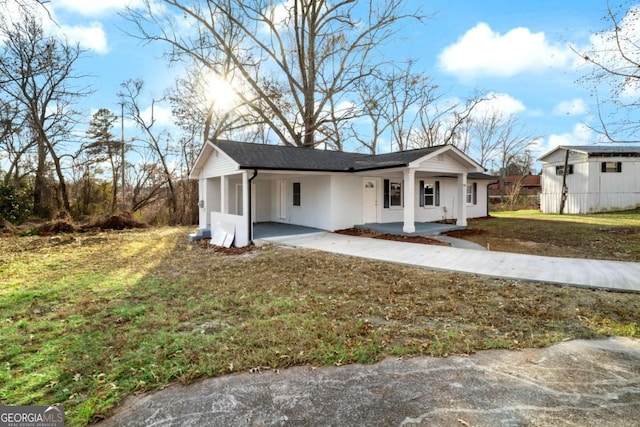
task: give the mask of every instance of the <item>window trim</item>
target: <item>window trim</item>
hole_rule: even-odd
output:
[[[426,182],[423,180],[419,180],[420,194],[419,199],[420,207],[424,207],[428,208],[440,206],[440,181],[438,180]],[[432,194],[428,194],[426,190],[428,186],[433,187]],[[432,203],[427,203],[427,199],[428,195],[432,197]]]
[[[467,205],[477,205],[477,182],[470,183],[472,184],[467,183],[467,185],[465,201]]]
[[[402,179],[384,179],[384,188],[383,207],[386,209],[393,209],[402,208],[404,205],[404,195],[403,193],[404,183]],[[393,195],[391,189],[393,184],[397,184],[399,188],[399,204],[392,204],[392,199]]]
[[[563,173],[564,165],[560,165],[562,166],[556,166],[555,168],[555,172],[556,176],[561,176],[565,173]],[[573,164],[569,164],[568,166],[568,170],[567,175],[571,175],[574,174],[574,166]]]
[[[622,162],[618,161],[619,162],[611,161],[604,161],[606,162],[601,162],[601,172],[604,173],[621,173],[622,171]]]

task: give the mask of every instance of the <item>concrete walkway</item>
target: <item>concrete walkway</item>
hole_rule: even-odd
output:
[[[551,257],[466,249],[392,241],[344,235],[326,232],[307,233],[309,234],[269,237],[261,240],[272,243],[378,260],[412,265],[434,269],[448,270],[506,278],[627,291],[640,292],[640,263]]]

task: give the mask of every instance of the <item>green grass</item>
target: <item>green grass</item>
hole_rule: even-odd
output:
[[[639,337],[640,295],[531,284],[454,273],[436,272],[309,251],[267,247],[239,256],[225,256],[202,246],[186,243],[186,228],[164,228],[140,231],[74,235],[63,243],[51,237],[0,238],[0,405],[64,404],[67,426],[85,425],[106,417],[125,396],[162,388],[175,381],[187,383],[199,378],[255,369],[278,369],[294,365],[340,365],[350,363],[372,363],[388,356],[467,354],[481,349],[539,347],[570,338],[586,338],[616,335]]]
[[[491,212],[491,219],[470,220],[468,230],[451,234],[473,241],[492,250],[540,255],[640,262],[640,208],[632,211],[606,213],[587,215],[568,215],[546,214],[532,210]]]
[[[538,210],[527,210],[507,211],[491,212],[491,216],[498,218],[523,219],[545,221],[559,222],[561,223],[565,222],[603,226],[624,227],[640,227],[640,208],[635,210],[581,215],[563,214],[544,214]]]

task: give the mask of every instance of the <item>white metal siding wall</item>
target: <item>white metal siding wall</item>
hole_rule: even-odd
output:
[[[640,205],[640,162],[625,160],[625,158],[592,158],[587,162],[574,165],[574,175],[567,175],[568,196],[565,205],[565,213],[574,214],[581,214],[614,210],[632,209]],[[555,165],[543,168],[541,203],[541,209],[543,213],[558,213],[560,208],[562,176],[555,176]],[[622,173],[601,173],[601,165],[602,161],[622,161]]]

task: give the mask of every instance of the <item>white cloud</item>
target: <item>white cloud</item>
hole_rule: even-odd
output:
[[[86,16],[97,16],[124,9],[126,7],[132,7],[134,8],[141,7],[143,3],[142,0],[59,0],[55,2],[55,7],[61,9]]]
[[[100,54],[106,54],[108,51],[107,37],[102,25],[100,22],[93,22],[88,26],[75,26],[61,25],[58,31],[72,43],[79,43],[80,46],[85,49],[89,49]]]
[[[152,106],[150,105],[140,113],[141,117],[148,123],[151,123],[152,114],[153,112],[153,118],[155,121],[154,129],[157,125],[158,128],[169,128],[175,126],[174,120],[170,106],[156,104]]]
[[[9,22],[16,22],[22,18],[23,14],[26,10],[31,15],[36,17],[41,23],[43,30],[48,34],[64,37],[72,44],[78,43],[82,48],[92,50],[97,53],[104,54],[108,53],[107,37],[101,22],[92,22],[88,25],[67,25],[62,23],[51,8],[48,13],[43,7],[31,7],[27,9],[22,9],[14,2],[7,2],[6,8],[3,12],[4,18]]]
[[[556,105],[553,111],[553,115],[559,115],[563,116],[565,115],[572,116],[583,115],[588,112],[588,108],[586,102],[581,98],[575,98],[568,101],[563,101]]]
[[[574,55],[568,47],[550,43],[543,32],[533,33],[527,28],[519,27],[502,34],[493,31],[487,23],[479,23],[460,37],[456,43],[445,48],[438,57],[438,64],[444,71],[464,77],[483,76],[492,76],[507,77],[526,72],[535,72],[566,67],[571,65]]]
[[[574,126],[571,133],[557,134],[549,135],[547,142],[544,147],[546,152],[550,151],[559,146],[574,145],[586,145],[594,142],[593,134],[593,130],[589,128],[586,124],[579,123]]]
[[[524,112],[526,109],[525,105],[519,100],[505,93],[495,93],[491,92],[486,95],[486,100],[481,102],[475,107],[472,116],[479,117],[495,113],[507,116],[518,113]]]

